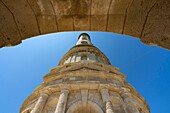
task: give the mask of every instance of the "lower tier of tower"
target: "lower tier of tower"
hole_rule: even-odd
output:
[[[118,68],[113,66],[93,62],[95,63],[79,63],[67,64],[53,68],[48,74],[44,76],[44,83],[37,87],[33,92],[24,102],[20,110],[20,113],[150,113],[149,107],[143,97],[129,84],[125,80],[125,75],[118,71]]]
[[[110,91],[107,89],[103,88],[99,90],[89,90],[85,88],[81,90],[73,90],[63,89],[59,92],[54,93],[52,94],[48,94],[51,92],[44,92],[31,104],[27,106],[25,110],[22,111],[22,113],[149,113],[148,109],[145,106],[138,98],[126,92],[121,94],[115,91]]]

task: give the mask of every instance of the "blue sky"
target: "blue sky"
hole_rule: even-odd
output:
[[[43,82],[42,76],[48,73],[50,68],[57,66],[60,59],[71,47],[75,45],[77,38],[81,32],[65,32],[61,33],[57,33],[39,36],[30,39],[24,40],[22,44],[12,47],[6,47],[0,49],[0,86],[1,84],[0,91],[1,91],[0,96],[0,113],[18,113],[21,106],[23,102],[31,93],[35,88]],[[136,88],[139,93],[145,98],[149,105],[152,113],[165,113],[169,112],[170,100],[169,96],[170,92],[170,51],[156,46],[148,46],[141,43],[138,39],[127,36],[120,35],[111,33],[97,32],[88,32],[91,37],[92,43],[102,51],[110,60],[112,65],[119,67],[121,72],[127,75],[127,81]]]

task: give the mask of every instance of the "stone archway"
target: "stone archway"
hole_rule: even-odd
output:
[[[165,48],[170,49],[170,18],[170,1],[168,0],[125,0],[106,0],[108,1],[100,0],[76,0],[78,1],[70,0],[19,0],[16,2],[12,0],[0,0],[0,47],[19,44],[24,39],[39,35],[63,31],[102,31],[111,32],[128,35],[139,38],[144,43],[151,45],[157,45]]]
[[[78,101],[76,102],[72,105],[70,106],[66,112],[67,113],[82,113],[86,112],[91,113],[104,113],[100,106],[97,104],[91,101],[84,102],[82,101]]]

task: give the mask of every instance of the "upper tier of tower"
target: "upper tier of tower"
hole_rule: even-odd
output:
[[[81,33],[79,37],[77,42],[75,46],[70,49],[62,58],[59,63],[59,65],[68,64],[68,63],[83,62],[95,62],[107,64],[110,64],[110,62],[106,56],[97,48],[94,46],[93,45],[91,41],[90,36],[86,33]]]

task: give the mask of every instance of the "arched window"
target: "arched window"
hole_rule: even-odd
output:
[[[87,101],[87,104],[84,106],[82,101],[78,101],[74,103],[68,108],[69,109],[65,112],[68,113],[85,113],[83,112],[90,113],[104,113],[101,107],[97,104],[91,101]],[[79,112],[77,112],[78,109]]]

